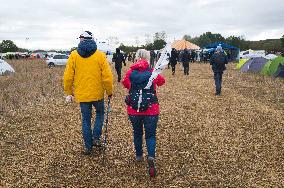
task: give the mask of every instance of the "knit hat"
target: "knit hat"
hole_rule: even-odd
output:
[[[89,31],[85,31],[81,34],[80,34],[79,38],[82,39],[80,38],[85,39],[93,39],[93,34]]]
[[[222,52],[223,50],[221,46],[217,46],[216,51]]]

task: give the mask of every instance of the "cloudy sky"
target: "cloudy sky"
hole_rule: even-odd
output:
[[[205,32],[210,31],[214,33],[219,33],[226,37],[232,35],[239,36],[243,35],[248,40],[259,40],[271,38],[280,38],[284,33],[284,5],[283,0],[119,0],[12,0],[0,0],[1,11],[0,12],[0,40],[13,40],[19,47],[31,49],[69,49],[74,46],[77,46],[78,40],[77,38],[82,31],[88,30],[94,33],[95,38],[104,41],[109,38],[117,37],[120,43],[137,45],[135,43],[144,44],[147,38],[152,38],[155,32],[166,31],[168,41],[181,38],[184,34],[188,34],[193,37],[198,36]]]

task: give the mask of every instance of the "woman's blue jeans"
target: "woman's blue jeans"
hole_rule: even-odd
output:
[[[148,155],[148,157],[151,157],[155,158],[156,142],[156,132],[158,119],[158,115],[153,116],[145,115],[129,115],[129,118],[132,124],[133,129],[134,143],[136,154],[136,156],[142,156],[143,154],[142,143],[143,143],[142,139],[143,135],[143,126],[144,124],[145,134],[146,144]]]

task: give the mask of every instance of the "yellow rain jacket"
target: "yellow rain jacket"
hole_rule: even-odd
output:
[[[113,91],[113,79],[111,70],[108,62],[106,57],[104,53],[98,50],[92,55],[90,57],[84,58],[79,55],[77,50],[74,50],[71,54],[67,62],[66,68],[64,74],[64,91],[66,95],[70,95],[74,94],[76,102],[88,102],[97,101],[103,99],[105,91],[107,95],[111,95]]]

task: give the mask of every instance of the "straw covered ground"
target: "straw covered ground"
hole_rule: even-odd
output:
[[[106,159],[104,163],[102,152],[96,150],[93,155],[88,157],[82,155],[81,117],[78,104],[65,104],[62,83],[64,67],[47,68],[43,61],[8,61],[15,69],[17,73],[12,76],[0,77],[0,187],[176,187],[284,187],[284,80],[252,74],[240,74],[235,68],[235,64],[230,64],[223,78],[223,91],[222,96],[216,97],[214,93],[213,76],[209,64],[191,64],[189,77],[184,76],[178,64],[176,76],[172,76],[169,69],[162,72],[166,79],[166,84],[158,89],[158,93],[161,109],[157,133],[157,162],[158,176],[151,180],[146,174],[146,162],[140,163],[135,162],[132,140],[132,130],[126,114],[124,99],[126,91],[119,83],[114,83],[115,89],[110,117],[109,134],[109,142],[106,153]],[[124,66],[123,73],[128,68]]]

